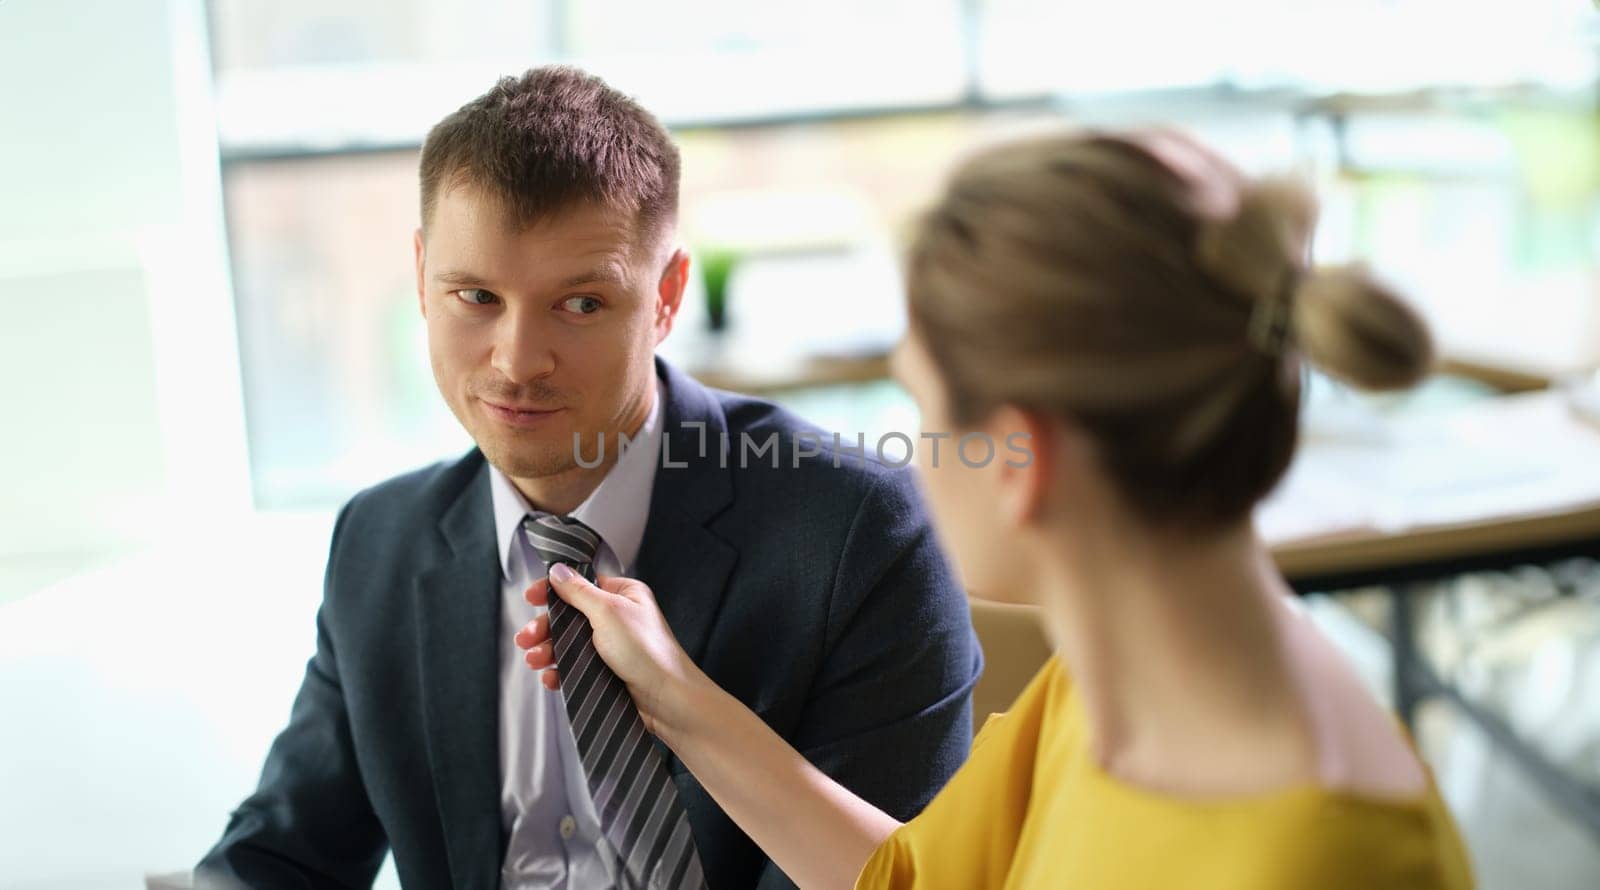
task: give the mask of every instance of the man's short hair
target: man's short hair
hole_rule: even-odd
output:
[[[676,217],[680,166],[678,150],[658,118],[599,78],[569,66],[547,66],[529,70],[519,77],[503,77],[493,88],[435,124],[425,140],[420,159],[421,219],[426,229],[441,191],[463,186],[479,188],[499,199],[510,223],[522,228],[583,203],[599,204],[633,217],[642,244]]]

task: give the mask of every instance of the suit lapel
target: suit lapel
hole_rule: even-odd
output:
[[[722,434],[727,430],[726,419],[709,390],[659,360],[658,371],[667,386],[663,418],[663,456],[679,466],[658,466],[636,574],[650,585],[675,636],[691,658],[699,662],[725,594],[727,583],[737,559],[737,550],[705,527],[734,500],[729,470],[721,466],[718,457]],[[703,452],[699,429],[685,424],[705,423]]]
[[[440,519],[439,527],[451,549],[450,556],[417,576],[414,591],[418,656],[428,756],[454,886],[491,888],[498,886],[503,843],[500,812],[498,639],[500,634],[500,565],[495,551],[493,514],[485,464]]]
[[[723,599],[728,579],[736,562],[737,552],[719,538],[693,523],[688,515],[675,510],[659,511],[653,509],[638,564],[637,575],[650,586],[675,637],[694,661],[701,662],[709,634]]]

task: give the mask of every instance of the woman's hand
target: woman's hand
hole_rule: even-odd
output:
[[[551,591],[590,619],[596,652],[626,684],[648,731],[670,746],[714,800],[800,887],[850,888],[874,849],[900,825],[897,821],[841,786],[808,761],[739,700],[716,687],[678,645],[647,584],[632,579],[601,576],[596,586],[560,564],[551,567],[550,579],[532,584],[525,596],[534,606],[547,604]],[[544,685],[558,689],[548,617],[543,615],[515,634],[530,668],[544,671]]]
[[[537,582],[526,590],[526,599],[535,606],[547,605],[552,587],[561,599],[584,614],[590,622],[597,654],[624,681],[649,732],[665,739],[665,732],[677,725],[679,716],[694,713],[686,704],[699,684],[710,682],[677,643],[647,584],[630,578],[601,576],[594,585],[566,566],[558,563],[551,568],[549,579]],[[515,635],[515,643],[525,651],[525,661],[532,670],[543,671],[542,681],[548,689],[558,689],[560,680],[555,668],[548,613],[529,623]]]

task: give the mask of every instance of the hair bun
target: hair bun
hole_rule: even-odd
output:
[[[1427,327],[1416,311],[1359,265],[1312,269],[1306,263],[1316,212],[1315,199],[1301,183],[1287,178],[1240,183],[1236,207],[1230,217],[1203,223],[1196,246],[1200,267],[1229,293],[1254,301],[1246,333],[1258,349],[1271,355],[1280,354],[1286,344],[1294,344],[1306,359],[1331,375],[1362,388],[1378,390],[1404,388],[1425,377],[1433,363],[1433,346]]]
[[[1434,358],[1433,340],[1421,315],[1385,285],[1374,279],[1363,266],[1353,265],[1314,270],[1303,278],[1293,297],[1292,322],[1295,340],[1306,359],[1333,376],[1365,389],[1377,390],[1400,389],[1417,383],[1431,370]]]

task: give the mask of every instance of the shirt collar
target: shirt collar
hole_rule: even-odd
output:
[[[662,437],[661,407],[663,398],[658,380],[651,409],[640,429],[631,439],[632,444],[607,473],[597,488],[568,516],[584,523],[597,532],[616,557],[622,571],[631,570],[640,550],[647,520]],[[522,494],[500,469],[491,464],[489,470],[496,529],[497,548],[504,578],[512,578],[514,548],[524,516],[534,511]],[[614,439],[605,443],[607,448],[616,448],[618,443]]]

